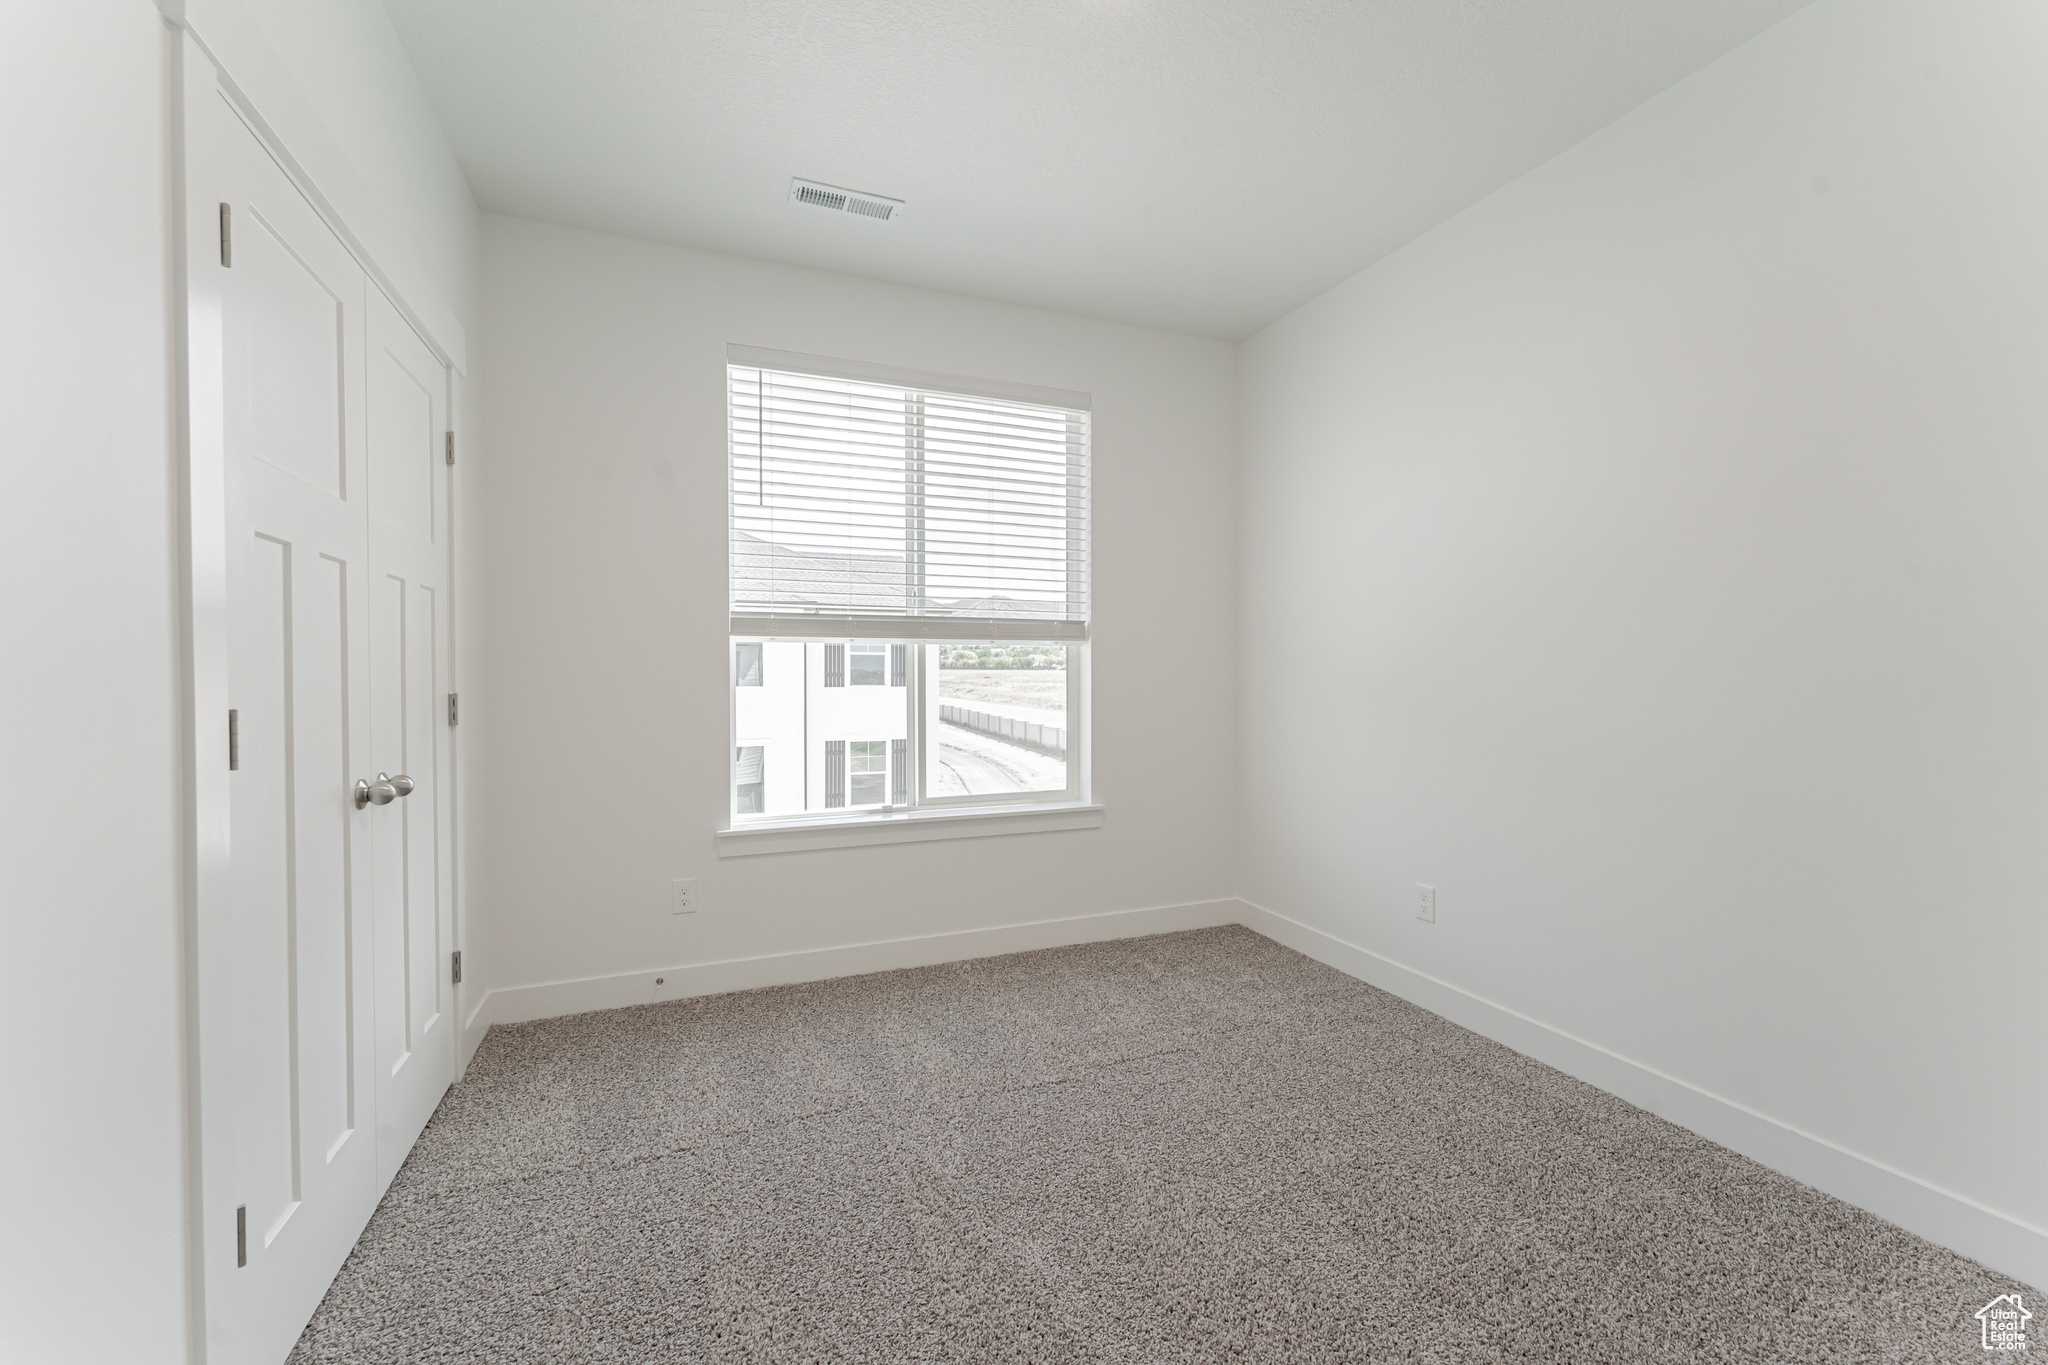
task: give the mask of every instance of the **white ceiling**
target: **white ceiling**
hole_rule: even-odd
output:
[[[1243,337],[1558,152],[1807,3],[1800,0],[883,0],[384,0],[480,200],[493,211],[1227,339]],[[789,205],[792,175],[907,200],[901,221],[884,226]]]

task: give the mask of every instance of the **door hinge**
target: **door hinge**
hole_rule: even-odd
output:
[[[450,692],[447,699],[447,723],[451,728],[459,724],[459,693]]]
[[[228,764],[230,771],[237,771],[239,767],[239,717],[237,709],[230,709],[228,713]]]
[[[451,984],[461,984],[463,979],[463,955],[461,950],[454,950],[451,955]]]
[[[223,268],[232,268],[232,228],[231,205],[226,202],[220,202],[219,209],[220,258]]]
[[[247,1266],[247,1208],[244,1204],[236,1209],[236,1261],[238,1269]]]
[[[448,466],[453,466],[455,462],[455,433],[450,429],[445,434],[445,461]]]

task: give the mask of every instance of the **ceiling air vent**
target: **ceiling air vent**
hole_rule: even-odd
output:
[[[902,201],[794,178],[791,189],[791,203],[830,212],[849,214],[881,222],[891,222],[901,215],[904,205]]]

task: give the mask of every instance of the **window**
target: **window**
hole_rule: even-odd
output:
[[[735,661],[735,736],[734,815],[798,817],[913,807],[1083,800],[1077,736],[1083,719],[1089,573],[1088,513],[1089,421],[1085,396],[916,377],[889,377],[871,368],[733,349],[729,372],[731,626]]]
[[[739,746],[736,752],[736,810],[743,814],[761,814],[765,809],[764,760],[765,745]]]
[[[857,806],[880,805],[886,801],[888,740],[852,741],[848,753],[849,770],[850,804]]]
[[[935,797],[987,796],[1041,792],[1063,793],[1069,785],[1068,670],[1066,645],[1044,643],[1015,645],[950,644],[938,646],[933,687],[937,725],[928,730],[927,790]]]
[[[850,682],[854,685],[884,685],[886,678],[886,662],[887,646],[879,643],[856,642],[850,646],[851,662],[851,675]]]

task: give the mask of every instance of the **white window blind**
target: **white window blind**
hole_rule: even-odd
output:
[[[1085,410],[887,382],[734,364],[729,366],[731,631],[741,635],[1077,640],[1087,637],[1089,413]]]

